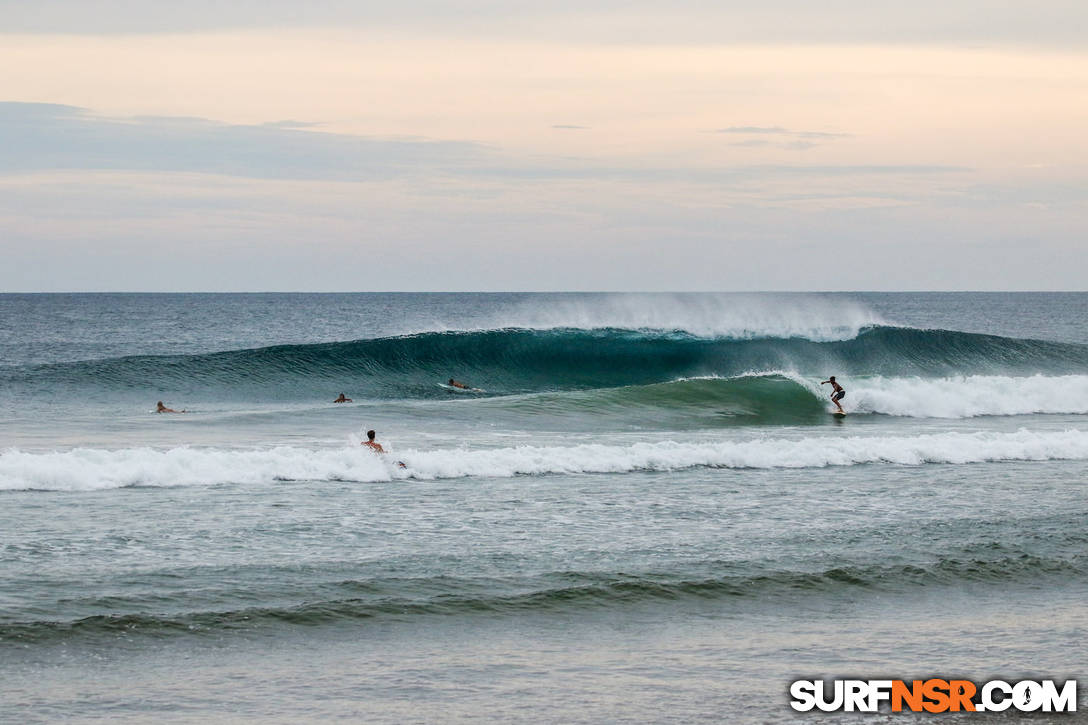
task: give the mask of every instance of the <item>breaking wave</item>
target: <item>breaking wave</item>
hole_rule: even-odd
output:
[[[131,357],[0,369],[0,382],[55,391],[63,387],[184,392],[189,399],[230,399],[290,400],[324,398],[331,387],[361,399],[444,398],[451,394],[436,384],[454,376],[492,395],[650,385],[685,378],[743,376],[751,371],[784,370],[815,378],[827,375],[905,377],[1068,375],[1088,373],[1088,346],[949,331],[870,326],[847,340],[819,341],[798,337],[700,337],[685,331],[654,331],[619,329],[510,329],[468,332],[440,332],[333,343],[279,346],[196,355]]]
[[[404,450],[382,458],[359,448],[311,449],[282,446],[265,450],[231,450],[188,448],[162,450],[139,448],[117,450],[75,449],[66,452],[34,453],[12,450],[0,453],[0,490],[89,490],[144,486],[181,486],[288,481],[378,482],[399,479],[435,479],[665,471],[702,467],[743,469],[804,468],[874,464],[965,464],[985,462],[1088,459],[1088,431],[1034,432],[1023,429],[1014,433],[952,432],[911,436],[820,436],[795,439],[766,437],[748,440],[723,440],[708,442],[642,442],[626,445],[527,446],[478,449]]]

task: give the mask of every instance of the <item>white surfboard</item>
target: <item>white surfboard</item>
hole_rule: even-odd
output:
[[[477,388],[463,388],[442,383],[437,383],[438,386],[451,392],[460,393],[483,393],[487,391]]]

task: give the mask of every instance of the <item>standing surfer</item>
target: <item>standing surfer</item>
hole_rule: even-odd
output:
[[[834,402],[837,407],[839,412],[845,414],[845,412],[839,402],[841,400],[845,397],[845,391],[843,387],[836,382],[835,376],[831,376],[829,380],[821,382],[822,385],[829,383],[833,386],[833,391],[830,397],[831,401]]]

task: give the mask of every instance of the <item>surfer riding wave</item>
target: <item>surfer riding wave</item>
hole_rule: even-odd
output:
[[[833,387],[833,391],[830,397],[831,401],[836,405],[839,413],[846,413],[839,402],[845,397],[845,390],[841,385],[836,382],[835,376],[831,376],[828,380],[821,382],[821,385],[830,383]]]

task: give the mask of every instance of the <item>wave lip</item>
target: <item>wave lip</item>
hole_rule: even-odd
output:
[[[629,445],[526,446],[486,449],[406,450],[383,458],[357,448],[315,450],[291,447],[244,451],[180,448],[163,451],[146,448],[118,450],[79,449],[58,453],[29,453],[13,450],[0,453],[0,490],[51,490],[80,491],[141,486],[177,486],[231,483],[267,483],[285,480],[314,481],[375,482],[406,478],[439,479],[474,477],[503,478],[524,475],[619,473],[680,470],[690,468],[813,468],[875,464],[906,465],[1088,459],[1088,431],[1034,432],[1022,429],[1013,433],[945,433],[911,436],[874,436],[782,438],[704,442],[642,442]],[[396,460],[404,460],[407,468],[396,467]]]

